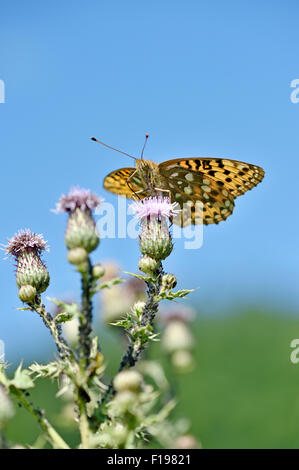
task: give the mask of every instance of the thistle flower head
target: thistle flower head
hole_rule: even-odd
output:
[[[36,234],[29,229],[21,230],[15,234],[12,238],[8,239],[8,243],[5,247],[6,254],[12,256],[19,257],[22,253],[26,253],[33,252],[38,255],[40,255],[42,251],[48,251],[49,249],[47,243],[44,239],[42,234]]]
[[[163,334],[162,343],[165,350],[169,353],[173,353],[177,351],[186,350],[192,350],[194,342],[192,334],[190,330],[186,324],[179,320],[174,320],[167,324]]]
[[[195,312],[191,307],[177,303],[172,306],[167,308],[162,309],[160,312],[160,320],[165,324],[167,324],[173,321],[180,321],[187,324],[193,321],[195,316]]]
[[[170,203],[169,198],[155,197],[151,197],[133,203],[131,206],[132,211],[140,221],[141,231],[139,238],[140,242],[140,249],[142,254],[147,256],[158,262],[166,258],[171,253],[173,246],[169,229],[169,222],[173,215],[174,215],[178,212],[177,203]]]
[[[189,372],[193,369],[194,365],[194,359],[190,351],[184,350],[178,350],[173,353],[171,357],[171,361],[173,366],[176,370],[178,372],[182,373]]]
[[[196,439],[193,435],[189,434],[185,434],[180,436],[175,440],[175,444],[174,448],[177,449],[200,449],[201,447],[201,445]]]
[[[178,213],[179,211],[178,207],[178,203],[170,203],[169,197],[150,197],[139,201],[135,201],[131,206],[132,212],[141,220],[146,217],[156,216],[161,217],[165,217],[169,219],[174,215]]]
[[[92,211],[99,206],[101,199],[89,190],[77,187],[73,187],[67,195],[62,195],[56,206],[55,213],[63,212],[67,212],[69,216],[65,237],[65,241],[68,249],[72,250],[80,248],[85,250],[87,258],[89,253],[96,249],[100,241],[95,222],[93,218]],[[71,258],[69,261],[76,265],[77,252],[75,252],[74,257],[71,253]]]
[[[36,295],[45,291],[49,285],[50,277],[46,267],[41,258],[41,253],[48,250],[47,244],[42,235],[33,233],[28,229],[17,232],[11,239],[9,239],[5,248],[6,254],[15,257],[16,263],[16,280],[19,291],[19,297],[24,302],[29,302],[33,301]]]
[[[80,209],[82,211],[91,211],[98,207],[103,200],[89,190],[78,187],[72,187],[68,194],[61,196],[56,206],[55,213],[66,212],[73,212],[77,209]]]
[[[130,370],[124,370],[118,373],[114,379],[113,382],[114,387],[117,392],[121,392],[125,390],[138,391],[139,391],[142,381],[142,377],[140,373],[137,371],[132,369]]]

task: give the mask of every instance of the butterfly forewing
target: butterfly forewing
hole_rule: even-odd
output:
[[[137,174],[133,174],[137,172],[135,168],[128,167],[116,170],[107,175],[104,181],[104,188],[112,193],[124,196],[131,198],[134,193],[139,191],[144,188],[141,185],[141,181]]]
[[[226,219],[232,212],[234,207],[234,197],[224,186],[209,178],[202,173],[175,165],[163,168],[163,175],[167,182],[167,186],[171,192],[171,199],[179,203],[182,210],[181,215],[181,219],[178,217],[173,221],[182,226],[201,223],[207,224],[219,222]],[[200,201],[202,204],[202,211],[199,206],[195,204]]]

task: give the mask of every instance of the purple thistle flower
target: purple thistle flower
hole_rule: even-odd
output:
[[[82,211],[91,211],[97,207],[103,200],[89,190],[78,187],[72,187],[68,194],[62,195],[58,202],[54,211],[55,213],[66,212],[73,212],[77,209],[80,209]]]
[[[8,243],[5,247],[6,254],[12,256],[19,257],[23,253],[33,252],[38,255],[40,255],[42,251],[49,251],[47,243],[44,239],[42,234],[37,234],[28,229],[24,230],[21,230],[15,234],[12,238],[8,239]]]
[[[92,211],[98,207],[103,200],[89,190],[77,187],[73,187],[68,194],[62,195],[56,206],[55,213],[66,212],[69,216],[65,236],[65,242],[69,251],[68,258],[69,262],[76,265],[86,265],[87,258],[89,253],[96,249],[100,241],[99,236],[93,216]]]
[[[178,205],[178,203],[171,203],[168,197],[164,197],[158,196],[160,197],[151,197],[143,199],[139,201],[135,201],[130,207],[133,213],[141,220],[146,217],[150,217],[155,215],[159,217],[166,217],[169,219],[174,215],[178,213],[180,210],[176,208]]]
[[[141,264],[139,266],[144,272],[148,272],[154,269],[154,264],[149,258],[158,262],[167,257],[171,253],[173,246],[169,229],[169,223],[171,219],[180,210],[176,209],[178,203],[170,203],[170,198],[158,196],[160,197],[150,197],[133,203],[130,207],[131,210],[140,221],[141,232],[139,237],[140,243],[140,247],[141,253],[145,256],[140,260]]]
[[[24,302],[30,302],[34,300],[37,294],[39,294],[45,291],[49,285],[50,277],[46,267],[40,257],[43,250],[44,251],[48,251],[47,243],[41,234],[36,234],[27,229],[25,230],[21,230],[15,234],[12,238],[8,239],[8,243],[5,247],[6,254],[10,256],[14,256],[16,261],[16,280],[19,291],[19,298]]]

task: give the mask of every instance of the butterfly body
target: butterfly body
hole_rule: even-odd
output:
[[[142,184],[142,188],[140,192],[145,191],[151,194],[151,195],[155,195],[157,191],[157,188],[166,189],[166,183],[159,169],[159,165],[152,161],[143,159],[137,159],[135,163],[136,167],[136,175],[135,182],[139,182],[139,177]],[[134,174],[132,178],[134,181]]]
[[[258,166],[234,160],[214,158],[179,158],[166,161],[159,164],[146,159],[136,159],[135,163],[136,167],[121,168],[108,174],[104,181],[104,188],[111,192],[131,198],[141,198],[158,195],[169,196],[172,202],[178,202],[182,210],[180,216],[173,222],[183,226],[200,223],[208,224],[217,223],[227,218],[233,211],[235,198],[256,186],[264,178],[264,170]]]

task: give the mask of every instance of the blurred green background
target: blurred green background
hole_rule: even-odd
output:
[[[192,424],[191,431],[201,442],[204,448],[299,448],[299,365],[292,364],[290,360],[290,341],[299,336],[299,319],[292,316],[254,311],[250,311],[212,318],[201,316],[194,324],[196,366],[192,372],[178,376],[179,403],[173,414],[173,418],[188,417]],[[18,408],[16,420],[9,425],[7,437],[19,443],[34,442],[40,430],[25,410]],[[39,385],[32,395],[36,404],[47,409],[49,418],[55,425],[62,401],[55,403],[54,396],[57,387],[48,381],[39,381]],[[103,348],[106,358],[109,357],[108,372],[116,369],[122,351],[116,338],[108,332],[104,336]],[[71,443],[76,444],[78,436],[59,426],[61,434]],[[158,344],[153,352],[153,356],[166,363]],[[50,359],[51,355],[42,359]]]

